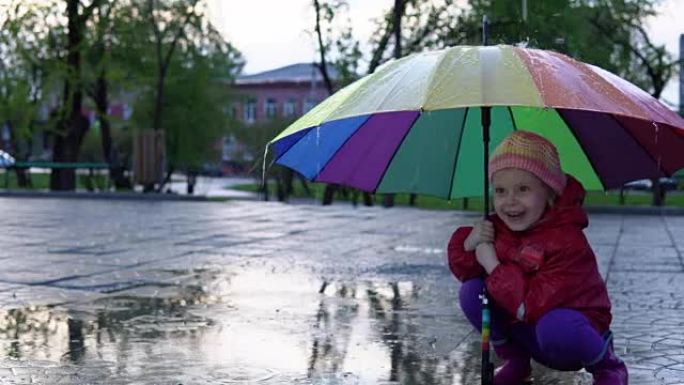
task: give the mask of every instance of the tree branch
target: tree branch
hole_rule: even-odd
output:
[[[604,34],[608,39],[614,43],[622,46],[627,49],[640,60],[642,64],[645,68],[648,75],[651,80],[654,89],[651,95],[657,98],[659,97],[664,85],[661,79],[662,73],[657,72],[646,56],[636,47],[628,42],[622,41],[614,38],[608,30],[601,23],[594,19],[589,20],[592,25]]]
[[[93,0],[89,6],[85,8],[82,14],[81,14],[79,22],[83,24],[91,17],[94,10],[95,9],[99,7],[102,0]]]
[[[320,19],[320,4],[318,0],[313,0],[316,16],[316,22],[315,29],[319,46],[320,62],[317,66],[323,78],[326,87],[329,94],[332,95],[333,91],[334,91],[332,83],[327,70],[327,63],[325,55],[326,53],[326,48],[323,42]]]
[[[194,0],[191,5],[191,9],[186,16],[185,19],[176,32],[172,41],[168,52],[164,61],[164,65],[167,66],[170,61],[171,57],[180,38],[186,26],[189,22],[191,18],[195,13],[195,8],[198,0]]]
[[[369,64],[368,74],[373,73],[379,65],[381,61],[388,44],[393,31],[393,26],[392,15],[391,13],[385,16],[386,25],[385,23],[385,29],[380,39],[376,48],[373,52],[373,55]]]

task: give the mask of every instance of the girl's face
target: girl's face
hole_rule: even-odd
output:
[[[492,177],[492,184],[494,192],[493,203],[496,213],[512,231],[524,231],[534,226],[544,213],[549,201],[553,198],[553,194],[550,190],[539,178],[527,171],[515,168],[506,168],[495,172]]]

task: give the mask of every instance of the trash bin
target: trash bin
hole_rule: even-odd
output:
[[[165,169],[165,139],[164,132],[160,130],[158,131],[146,130],[138,133],[134,138],[134,161],[133,174],[135,183],[143,185],[152,185],[161,183],[164,177]]]

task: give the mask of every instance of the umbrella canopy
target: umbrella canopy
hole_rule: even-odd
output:
[[[684,120],[641,89],[610,72],[554,52],[508,46],[459,46],[440,50],[416,54],[386,63],[374,73],[362,78],[334,94],[291,125],[269,143],[275,148],[277,163],[296,170],[309,180],[346,185],[370,192],[410,192],[449,198],[483,195],[481,106],[491,106],[491,150],[513,130],[521,129],[536,132],[557,145],[563,169],[579,179],[587,189],[607,189],[619,187],[628,181],[649,177],[668,176],[684,166]]]

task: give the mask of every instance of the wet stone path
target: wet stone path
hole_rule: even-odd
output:
[[[478,338],[457,309],[458,286],[445,265],[445,245],[454,227],[474,221],[476,215],[400,208],[353,208],[344,204],[331,207],[252,202],[151,202],[0,198],[0,384],[474,384],[479,382]],[[587,235],[595,250],[613,302],[615,347],[629,365],[631,384],[684,384],[684,217],[664,216],[592,215]],[[561,373],[534,366],[535,384],[590,384],[592,379],[585,373]]]

